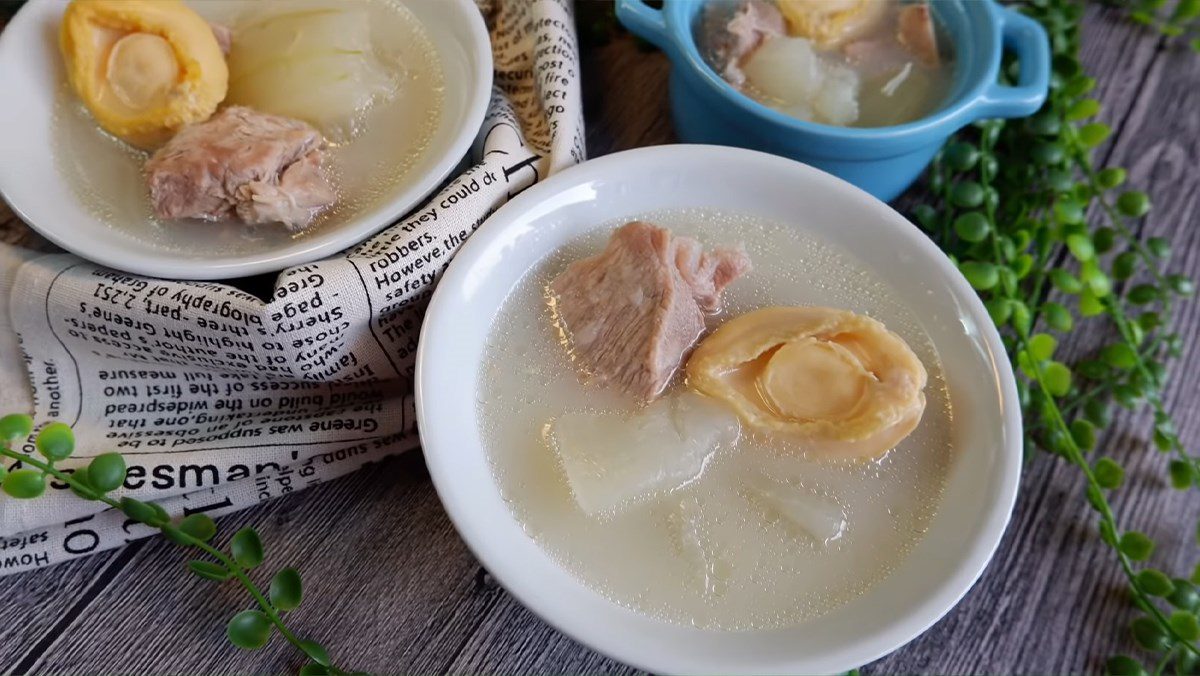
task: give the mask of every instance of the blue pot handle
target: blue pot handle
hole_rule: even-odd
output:
[[[997,20],[1000,24],[1003,48],[1014,50],[1020,64],[1020,71],[1016,87],[993,83],[985,91],[974,107],[973,113],[975,118],[1012,118],[1029,116],[1041,107],[1047,95],[1051,65],[1048,35],[1038,22],[1014,10],[995,6]]]
[[[648,41],[669,54],[673,54],[672,41],[669,35],[663,11],[652,8],[642,0],[616,0],[616,14],[620,22],[629,30],[636,35]]]

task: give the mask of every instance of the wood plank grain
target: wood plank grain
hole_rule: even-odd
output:
[[[499,591],[476,580],[479,568],[456,534],[437,500],[419,454],[413,453],[372,466],[351,476],[219,520],[221,542],[243,525],[253,524],[262,535],[267,551],[266,564],[256,575],[263,585],[280,565],[295,565],[305,577],[305,599],[301,608],[289,614],[289,626],[303,636],[324,642],[348,667],[379,672],[435,672],[445,670]],[[39,673],[122,672],[230,673],[295,671],[299,665],[296,652],[276,637],[266,649],[251,653],[236,650],[224,640],[223,624],[232,614],[252,605],[238,585],[215,585],[192,577],[183,570],[186,553],[160,539],[153,539],[98,596],[92,610],[70,625],[31,670]]]
[[[38,571],[0,578],[0,636],[0,671],[10,673],[46,649],[44,641],[89,608],[94,597],[137,550],[133,547],[125,552],[109,552]],[[0,558],[20,554],[19,545],[13,544],[0,553]],[[27,668],[20,668],[19,673],[27,672]]]

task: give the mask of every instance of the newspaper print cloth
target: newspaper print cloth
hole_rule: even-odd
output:
[[[75,429],[78,449],[63,468],[75,468],[100,453],[116,449],[127,458],[128,478],[115,494],[156,501],[172,514],[227,513],[337,477],[418,445],[411,385],[421,316],[439,275],[462,242],[502,203],[549,173],[584,160],[578,61],[570,0],[503,0],[478,3],[490,26],[496,85],[472,155],[478,162],[400,222],[342,255],[282,271],[267,302],[230,285],[148,279],[107,269],[66,254],[39,256],[11,247],[0,251],[0,302],[7,301],[8,327],[0,326],[1,377],[6,411],[31,410],[37,422],[64,421]],[[57,481],[43,497],[27,501],[0,498],[0,575],[37,568],[118,546],[156,531],[98,503],[79,499]]]

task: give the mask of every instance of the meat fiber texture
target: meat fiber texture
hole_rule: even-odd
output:
[[[750,270],[750,260],[741,248],[718,248],[709,253],[693,238],[673,236],[669,230],[636,220],[615,230],[602,254],[574,262],[552,282],[558,317],[570,339],[572,351],[593,380],[616,387],[642,401],[650,401],[661,393],[705,327],[705,314],[719,311],[721,293],[728,284]]]
[[[205,122],[185,127],[146,163],[146,174],[155,215],[164,219],[189,218],[219,220],[233,215],[247,223],[281,222],[292,231],[299,231],[308,226],[319,212],[336,201],[336,192],[321,170],[323,138],[313,127],[304,122],[236,106],[224,109]]]
[[[745,59],[766,41],[786,34],[786,22],[776,6],[765,0],[745,0],[729,15],[719,10],[719,6],[715,4],[706,10],[704,32],[708,34],[713,58],[719,64],[722,77],[735,86],[742,86],[747,78],[741,67]]]
[[[39,425],[55,420],[73,425],[77,441],[75,455],[57,465],[68,471],[86,465],[93,456],[113,450],[126,454],[130,479],[113,495],[155,502],[174,516],[196,512],[217,516],[311,487],[417,446],[412,384],[417,339],[424,310],[436,280],[459,246],[500,205],[536,181],[584,159],[578,60],[569,4],[558,0],[491,0],[480,7],[490,29],[495,87],[467,169],[409,214],[396,214],[397,223],[340,255],[283,270],[278,276],[221,283],[153,279],[104,268],[68,254],[36,252],[0,244],[0,384],[0,413],[31,412]],[[0,500],[0,536],[22,544],[0,563],[0,575],[41,567],[117,547],[157,532],[93,501],[80,500],[69,491],[49,489],[39,500]],[[304,142],[282,155],[307,158]],[[224,186],[221,199],[241,199]]]

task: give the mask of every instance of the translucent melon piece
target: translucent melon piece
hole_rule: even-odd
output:
[[[847,521],[844,509],[833,501],[800,487],[769,480],[755,482],[751,489],[756,499],[761,500],[764,506],[780,517],[792,528],[813,539],[816,543],[824,545],[841,537],[845,532]]]
[[[550,440],[559,457],[576,501],[589,515],[611,513],[658,493],[676,488],[696,478],[719,445],[735,443],[741,429],[736,414],[698,394],[685,393],[660,400],[634,415],[578,413],[568,413],[553,421],[549,429]]]
[[[748,58],[743,68],[748,79],[761,92],[786,104],[794,104],[811,100],[816,94],[823,80],[823,64],[807,39],[799,38],[776,38],[766,42]]]
[[[830,62],[815,52],[808,40],[801,38],[776,38],[767,42],[750,56],[744,67],[744,71],[754,89],[779,103],[779,107],[794,116],[823,123],[838,125],[853,124],[858,118],[859,78],[853,70]]]
[[[300,3],[267,3],[236,24],[229,58],[230,84],[227,102],[306,121],[316,126],[328,137],[336,141],[346,140],[355,133],[363,115],[372,105],[395,95],[399,85],[399,74],[380,59],[372,40],[369,14],[365,8],[341,2],[316,1]]]
[[[853,124],[859,117],[859,108],[858,101],[860,84],[857,74],[848,68],[837,66],[826,66],[826,76],[813,101],[813,106],[817,120],[828,124],[842,126]]]

